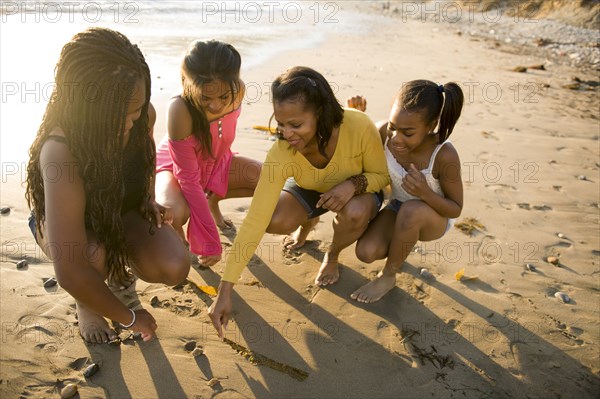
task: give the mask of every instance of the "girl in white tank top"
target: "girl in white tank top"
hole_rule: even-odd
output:
[[[453,82],[441,85],[425,80],[415,80],[403,85],[393,105],[388,121],[378,123],[384,144],[386,159],[391,180],[392,198],[387,206],[382,209],[356,244],[356,257],[367,263],[386,258],[385,267],[374,280],[356,290],[350,297],[361,302],[374,302],[378,300],[395,286],[396,275],[417,241],[432,241],[440,238],[453,226],[454,220],[461,214],[463,203],[463,189],[460,174],[460,162],[457,152],[448,140],[460,115],[464,97],[461,88]],[[364,111],[366,107],[366,100],[359,95],[348,100],[348,105]]]

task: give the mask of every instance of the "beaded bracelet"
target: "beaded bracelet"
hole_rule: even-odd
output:
[[[135,324],[136,320],[136,316],[135,312],[131,309],[127,309],[132,313],[133,319],[129,324],[125,325],[121,323],[119,323],[121,327],[128,329],[132,327]]]
[[[359,175],[354,175],[348,178],[353,184],[355,188],[354,195],[359,195],[365,192],[368,185],[368,181],[366,177],[362,174],[357,174]]]

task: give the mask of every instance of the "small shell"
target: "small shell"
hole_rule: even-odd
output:
[[[60,394],[61,398],[66,399],[73,397],[77,393],[78,389],[76,384],[69,383],[71,384],[67,384],[61,391]]]
[[[26,260],[24,259],[20,261],[16,264],[16,268],[18,269],[21,269],[27,266],[28,264]]]
[[[197,347],[191,352],[191,355],[194,357],[200,356],[204,354],[203,348]]]
[[[560,300],[564,303],[569,303],[571,300],[571,298],[564,292],[559,291],[554,294],[554,295],[556,298]]]
[[[421,276],[425,279],[430,279],[434,277],[432,273],[430,272],[425,268],[421,268],[420,273]]]
[[[548,258],[547,256],[547,262],[556,266],[559,266],[560,262],[558,257],[553,256],[549,256]]]
[[[220,384],[220,380],[216,378],[211,378],[207,383],[207,384],[209,387],[213,387]]]
[[[10,213],[11,209],[10,207],[4,207],[0,208],[0,214],[4,215],[8,215]]]
[[[557,236],[562,239],[566,239],[567,237],[562,233],[557,233]]]
[[[527,270],[532,272],[536,272],[537,268],[533,265],[528,263],[529,264],[525,264],[527,265],[525,266]]]
[[[50,288],[56,285],[57,285],[57,281],[55,277],[48,278],[50,279],[45,280],[43,284],[44,288]]]
[[[99,369],[99,365],[95,363],[93,363],[87,367],[84,371],[83,374],[85,378],[89,378],[95,374]]]
[[[587,181],[588,180],[586,176],[584,175],[581,175],[577,176],[578,179],[583,181]]]

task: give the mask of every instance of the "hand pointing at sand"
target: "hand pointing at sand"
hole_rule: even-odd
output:
[[[223,339],[223,329],[227,327],[229,317],[232,311],[231,293],[233,288],[233,283],[225,281],[222,281],[219,286],[217,297],[208,310],[208,314],[220,338]]]

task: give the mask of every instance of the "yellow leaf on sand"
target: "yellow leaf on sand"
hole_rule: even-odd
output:
[[[217,291],[216,287],[212,286],[199,285],[194,281],[188,278],[187,280],[193,284],[199,289],[203,292],[210,296],[215,296],[217,295]]]
[[[210,296],[216,296],[217,294],[217,290],[215,287],[211,286],[202,286],[198,285],[198,288],[202,291]]]
[[[255,125],[251,128],[258,130],[268,132],[272,134],[275,134],[276,132],[276,128],[272,128],[267,126],[257,125]]]
[[[465,276],[464,273],[464,268],[455,273],[455,279],[458,281],[463,281],[461,282],[467,281],[474,280],[478,279],[478,276]]]

